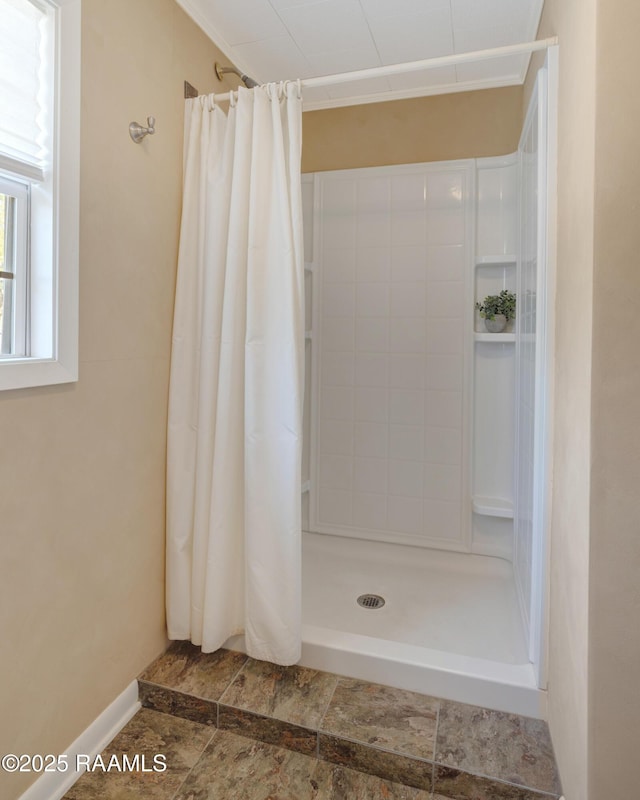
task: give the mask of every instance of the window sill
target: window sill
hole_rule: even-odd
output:
[[[65,364],[59,360],[10,357],[0,360],[0,391],[51,385],[78,381],[78,374],[77,363]]]

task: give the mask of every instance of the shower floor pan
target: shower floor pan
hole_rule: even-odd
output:
[[[471,704],[534,717],[546,717],[546,694],[537,688],[533,668],[528,659],[511,564],[497,558],[425,549],[303,532],[303,630],[302,665]],[[356,602],[361,595],[378,595],[386,601],[380,609],[363,607]]]

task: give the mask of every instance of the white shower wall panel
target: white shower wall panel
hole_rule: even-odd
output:
[[[506,156],[502,158],[485,159],[478,162],[478,193],[477,256],[479,260],[489,257],[514,255],[518,248],[518,174],[513,156]]]
[[[310,529],[322,532],[456,549],[467,549],[469,532],[467,431],[468,415],[466,403],[469,366],[470,280],[473,234],[472,226],[473,164],[458,161],[454,164],[418,165],[325,173],[317,176],[316,253],[313,359],[315,375]]]

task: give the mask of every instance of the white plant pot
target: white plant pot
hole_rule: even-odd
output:
[[[485,325],[488,332],[493,333],[499,333],[503,331],[506,327],[507,321],[505,316],[496,314],[493,319],[485,318]]]

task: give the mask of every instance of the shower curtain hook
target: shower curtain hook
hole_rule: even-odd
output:
[[[298,99],[302,101],[302,91],[301,80],[300,78],[296,79]]]
[[[230,107],[235,109],[239,96],[239,92],[237,93],[232,90],[230,93],[229,98]]]

